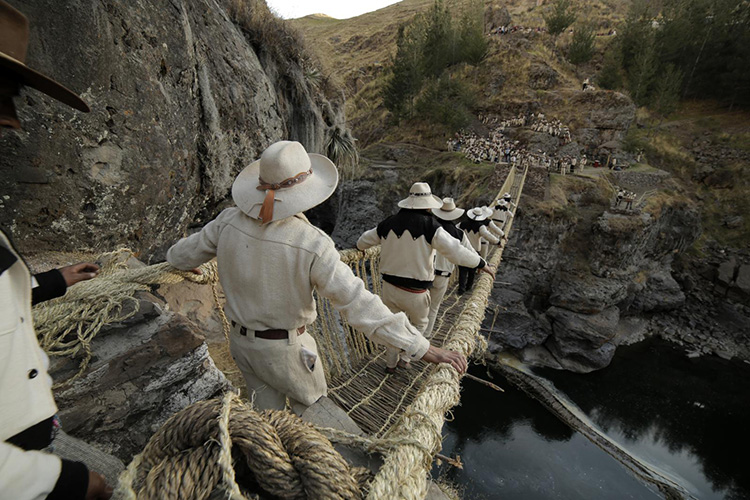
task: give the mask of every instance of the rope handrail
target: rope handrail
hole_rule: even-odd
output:
[[[123,321],[138,312],[139,301],[135,294],[153,285],[172,284],[187,281],[212,285],[215,302],[223,316],[218,293],[218,273],[215,260],[200,266],[202,274],[176,270],[166,263],[129,269],[124,263],[131,254],[127,249],[105,254],[105,263],[98,278],[77,284],[63,297],[35,306],[34,319],[41,346],[51,355],[83,358],[78,373],[69,382],[84,373],[92,357],[91,342],[104,325]],[[403,402],[406,408],[402,413],[390,413],[376,437],[385,436],[393,445],[388,447],[384,464],[376,476],[367,495],[372,499],[403,498],[423,498],[427,488],[427,475],[434,456],[440,450],[442,426],[445,414],[459,402],[460,375],[448,364],[425,368],[423,379],[414,378],[416,398]],[[365,368],[380,356],[381,348],[351,327],[326,299],[315,294],[319,319],[309,328],[317,340],[327,380],[337,377],[359,378],[361,373],[354,370],[360,361],[366,361]],[[467,298],[457,320],[443,344],[444,348],[461,352],[469,358],[483,339],[479,333],[493,283],[489,276],[482,274],[477,280],[474,291]],[[380,246],[363,251],[348,249],[340,251],[340,257],[374,294],[381,291],[379,264]],[[522,172],[512,167],[498,194],[510,192],[518,205],[528,169],[527,165]],[[489,259],[489,265],[498,268],[507,239]],[[373,392],[356,406],[378,405]],[[504,229],[508,235],[514,220],[511,216],[507,221]],[[223,318],[225,333],[229,323]]]
[[[420,447],[408,442],[397,446],[386,456],[385,461],[369,488],[368,500],[397,498],[402,499],[423,499],[427,492],[427,479],[434,455],[439,451],[442,440],[442,428],[445,414],[460,401],[460,375],[450,365],[438,365],[424,383],[422,391],[389,433],[388,437],[407,437],[420,443]],[[444,348],[457,351],[470,358],[480,337],[479,332],[494,282],[490,276],[483,274],[479,278],[474,291],[467,301],[452,336],[448,340]],[[499,193],[511,192],[517,206],[528,169],[527,165],[517,185],[515,181],[516,169],[512,170]],[[490,257],[489,264],[495,268],[500,264],[507,241]],[[508,220],[506,233],[510,232],[514,218]]]

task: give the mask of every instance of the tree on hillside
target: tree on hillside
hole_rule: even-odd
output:
[[[621,88],[623,84],[622,69],[621,47],[616,43],[609,46],[604,54],[602,66],[596,80],[600,87],[609,90],[617,90]]]
[[[436,0],[426,17],[426,23],[423,47],[425,48],[423,55],[425,71],[427,75],[435,77],[439,76],[443,70],[456,62],[461,48],[458,42],[452,23],[451,13],[441,0]]]
[[[628,84],[628,89],[634,102],[639,105],[643,105],[647,103],[649,91],[650,91],[658,65],[658,61],[656,43],[653,34],[640,41],[636,49],[634,59],[630,65],[627,72]]]
[[[570,0],[556,0],[550,13],[543,16],[548,32],[555,37],[565,31],[565,29],[574,23],[576,19],[576,15],[572,10],[572,6]]]
[[[398,119],[412,115],[414,99],[421,88],[424,77],[422,54],[423,50],[423,32],[421,23],[418,19],[409,26],[403,25],[399,27],[397,38],[397,52],[391,66],[391,75],[383,90],[383,101],[386,108]]]
[[[577,66],[590,60],[594,53],[594,48],[595,34],[593,29],[590,25],[585,25],[575,30],[573,38],[568,50],[568,61]]]
[[[660,123],[677,109],[679,103],[683,79],[683,72],[672,64],[667,64],[664,70],[659,72],[654,85],[654,89],[651,96],[650,107],[656,111],[661,117]]]
[[[474,2],[469,8],[462,18],[459,39],[460,46],[462,51],[460,59],[472,65],[478,65],[486,57],[489,46],[488,38],[484,34],[483,20],[484,16],[484,7],[482,3]]]
[[[414,117],[414,111],[421,118],[452,127],[464,121],[472,101],[466,97],[472,91],[458,78],[452,79],[452,67],[462,63],[477,65],[485,58],[488,48],[488,42],[483,32],[483,3],[479,0],[474,0],[459,20],[454,18],[450,10],[442,0],[435,0],[434,4],[425,14],[417,16],[400,28],[397,37],[397,51],[390,68],[390,75],[383,91],[383,103],[396,119]],[[415,109],[414,101],[419,101]],[[457,114],[453,119],[451,113]]]

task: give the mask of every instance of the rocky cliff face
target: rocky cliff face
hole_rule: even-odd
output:
[[[164,0],[47,2],[34,0],[13,3],[30,18],[32,30],[28,63],[80,92],[93,110],[88,114],[79,114],[34,91],[24,90],[16,105],[25,130],[0,136],[0,193],[5,200],[0,223],[10,229],[21,250],[108,248],[125,244],[149,257],[159,257],[201,213],[208,219],[228,196],[234,176],[272,142],[287,138],[301,141],[311,152],[323,152],[329,128],[343,124],[342,102],[329,100],[305,80],[304,71],[288,61],[281,64],[253,47],[246,34],[230,19],[228,0]]]
[[[701,232],[696,209],[687,203],[676,203],[656,213],[624,214],[610,212],[609,205],[590,201],[585,192],[580,195],[570,195],[569,217],[553,217],[539,210],[521,208],[497,278],[490,305],[496,314],[488,314],[484,327],[491,331],[492,348],[517,351],[529,362],[584,372],[604,367],[610,362],[618,344],[635,341],[646,333],[649,320],[654,313],[676,310],[685,304],[685,293],[673,277],[671,267],[674,255],[688,248]]]

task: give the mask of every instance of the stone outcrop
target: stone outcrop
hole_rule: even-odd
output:
[[[688,248],[700,234],[699,214],[689,202],[666,204],[659,212],[623,215],[609,212],[600,199],[584,190],[568,193],[568,210],[576,216],[555,218],[554,214],[532,208],[535,202],[528,197],[518,210],[510,241],[498,271],[496,288],[490,299],[490,312],[482,325],[490,331],[491,351],[508,350],[518,353],[526,362],[581,372],[607,367],[620,343],[637,341],[646,334],[650,315],[680,310],[686,302],[685,292],[672,275],[673,257]]]
[[[234,176],[272,142],[284,138],[299,140],[312,152],[323,152],[329,129],[343,124],[343,107],[338,96],[332,102],[307,80],[295,61],[277,61],[254,46],[229,16],[229,0],[162,0],[49,2],[34,0],[23,2],[12,1],[31,19],[31,36],[28,64],[54,77],[81,94],[93,110],[88,114],[78,113],[33,90],[24,90],[16,102],[24,130],[0,136],[0,192],[4,197],[0,224],[11,229],[20,250],[79,250],[85,248],[107,250],[125,244],[147,257],[161,258],[166,247],[182,235],[190,223],[211,218],[220,203],[228,197]]]
[[[621,93],[601,90],[589,92],[576,92],[571,94],[568,105],[576,111],[568,125],[572,128],[573,139],[589,150],[596,150],[601,145],[611,141],[621,142],[625,137],[627,131],[635,117],[636,107],[630,98]]]
[[[94,339],[91,346],[95,357],[84,376],[56,389],[55,396],[65,431],[128,463],[135,454],[140,452],[153,433],[174,413],[194,402],[211,397],[232,387],[215,366],[208,353],[207,345],[194,324],[181,315],[163,311],[165,303],[150,294],[140,294],[140,313],[121,325],[114,325],[101,331]],[[54,358],[50,373],[56,382],[64,381],[78,370],[77,362],[68,359]]]
[[[545,345],[565,369],[583,373],[597,369],[608,365],[614,355],[616,348],[615,339],[619,317],[619,311],[617,307],[612,307],[595,314],[583,314],[556,307],[552,307],[545,312],[552,324],[553,334]]]
[[[512,19],[507,7],[503,5],[495,0],[485,5],[484,14],[484,21],[485,25],[484,30],[486,34],[499,27],[508,26],[512,24]]]

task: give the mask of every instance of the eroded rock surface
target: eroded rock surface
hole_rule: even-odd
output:
[[[228,14],[228,0],[133,0],[48,2],[39,0],[11,1],[31,19],[31,35],[28,64],[79,92],[93,110],[88,114],[78,113],[35,91],[25,89],[16,103],[24,130],[0,136],[0,194],[6,196],[0,224],[10,228],[20,250],[109,250],[124,244],[149,257],[159,258],[196,218],[209,220],[229,193],[234,176],[269,144],[282,138],[301,141],[310,152],[323,152],[329,129],[344,123],[341,102],[332,102],[306,81],[303,71],[288,60],[281,65],[253,47]]]
[[[194,324],[181,315],[163,312],[164,303],[149,294],[141,295],[141,313],[124,324],[108,328],[99,333],[91,344],[95,356],[84,376],[56,389],[55,396],[64,429],[69,433],[126,462],[141,450],[151,436],[172,414],[197,401],[215,396],[231,387],[223,375],[215,366],[208,353],[207,345]],[[57,383],[77,372],[77,362],[65,359],[53,359],[51,374]]]

